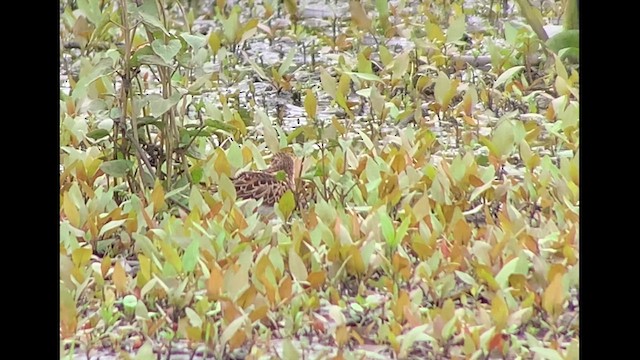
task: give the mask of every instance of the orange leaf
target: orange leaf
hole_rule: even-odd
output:
[[[360,30],[370,30],[372,21],[367,15],[365,10],[363,6],[360,2],[355,0],[350,0],[349,7],[350,11],[352,20]]]
[[[280,301],[282,301],[290,299],[292,294],[292,281],[288,274],[285,274],[284,278],[282,279],[280,284],[279,291]]]
[[[312,272],[308,275],[307,280],[310,284],[312,288],[317,289],[321,288],[321,286],[325,283],[326,277],[326,272],[324,271],[318,271],[316,272]]]
[[[404,310],[403,312],[404,307],[409,306],[410,302],[408,293],[404,290],[400,290],[397,301],[391,307],[393,313],[399,324],[401,324],[404,320]]]
[[[208,300],[212,300],[214,301],[218,300],[220,296],[223,283],[223,278],[221,270],[215,263],[210,269],[210,276],[207,282],[207,294]]]

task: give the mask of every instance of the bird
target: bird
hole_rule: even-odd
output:
[[[268,168],[262,171],[248,171],[242,172],[230,179],[236,190],[236,197],[240,199],[251,199],[262,200],[263,206],[273,207],[288,190],[295,191],[294,180],[294,159],[288,154],[283,152],[279,152],[274,154],[271,162]],[[281,170],[284,174],[284,178],[277,175]]]

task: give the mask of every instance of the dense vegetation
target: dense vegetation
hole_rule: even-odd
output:
[[[576,1],[528,1],[458,0],[294,1],[60,0],[60,314],[61,358],[113,355],[122,358],[320,358],[353,359],[492,358],[577,359],[579,344],[579,78]],[[265,169],[271,154],[284,150],[298,157],[296,196],[283,196],[270,220],[256,213],[259,201],[238,199],[229,179],[242,170]],[[548,24],[564,21],[564,30],[547,40]],[[296,207],[295,197],[306,199],[306,206]]]

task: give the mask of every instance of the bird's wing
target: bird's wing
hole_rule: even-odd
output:
[[[241,173],[231,180],[235,187],[237,198],[244,199],[263,199],[263,205],[273,206],[278,199],[290,188],[286,181],[278,181],[274,175],[268,173],[248,171]]]

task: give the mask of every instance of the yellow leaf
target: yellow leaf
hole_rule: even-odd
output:
[[[404,319],[404,309],[410,305],[410,299],[408,294],[404,289],[399,291],[398,299],[394,302],[392,302],[391,309],[398,323],[401,324]]]
[[[508,307],[503,297],[501,292],[497,292],[494,297],[492,301],[491,308],[491,314],[493,319],[496,326],[496,331],[503,329],[507,322],[509,316],[509,312]]]
[[[161,251],[165,258],[168,263],[173,266],[175,270],[179,273],[182,271],[182,262],[178,254],[176,249],[167,242],[165,241],[160,241],[160,245]]]
[[[562,282],[563,276],[561,273],[557,273],[553,279],[553,280],[545,290],[543,294],[542,301],[542,306],[545,311],[555,318],[560,314],[562,310],[562,306],[564,302],[566,295],[564,291]]]
[[[108,271],[111,267],[111,260],[110,256],[106,255],[105,255],[102,260],[101,263],[101,274],[103,278],[106,277]]]
[[[365,270],[365,265],[360,251],[356,245],[351,245],[349,248],[349,260],[347,264],[347,268],[350,273],[360,274],[364,274],[366,269]]]
[[[139,274],[142,275],[148,282],[151,278],[151,260],[146,256],[142,254],[138,254],[138,258],[140,266],[140,270]]]
[[[428,39],[435,42],[444,42],[446,38],[445,34],[444,33],[440,27],[436,24],[429,22],[426,25],[426,31]]]
[[[314,119],[316,116],[317,104],[317,100],[315,96],[315,95],[311,89],[307,89],[306,91],[306,95],[304,101],[304,106],[306,111],[309,118]]]
[[[156,214],[161,210],[167,207],[164,200],[165,193],[162,185],[158,179],[156,179],[155,185],[152,191],[151,196],[151,202],[152,200],[154,214]]]
[[[218,49],[219,50],[222,43],[220,40],[220,37],[217,32],[212,31],[210,35],[209,36],[209,46],[211,49],[211,51],[214,55],[218,53]]]
[[[332,118],[332,124],[333,126],[337,131],[340,135],[344,135],[347,131],[346,129],[340,122],[335,115]]]
[[[216,153],[216,157],[214,163],[214,169],[218,175],[223,174],[227,176],[227,177],[231,176],[231,168],[230,164],[227,159],[226,155],[222,149],[218,147],[215,151]]]
[[[72,260],[76,267],[80,268],[87,264],[89,261],[91,257],[92,253],[92,249],[83,247],[82,248],[78,248],[73,251],[72,254]]]
[[[295,0],[284,0],[285,9],[290,16],[293,17],[297,18],[297,1]]]
[[[81,224],[80,223],[80,218],[79,211],[73,203],[71,198],[68,192],[65,192],[63,196],[63,210],[70,224],[76,228],[80,228]]]
[[[462,245],[466,245],[468,244],[472,234],[471,228],[464,219],[459,219],[456,223],[453,230],[454,240],[455,238],[456,243],[460,243]]]
[[[283,278],[279,287],[279,291],[280,301],[287,300],[291,298],[292,292],[292,280],[286,273],[284,278]]]
[[[112,276],[113,282],[116,288],[116,291],[120,293],[125,293],[127,286],[127,277],[124,269],[120,261],[116,261],[113,272]]]

